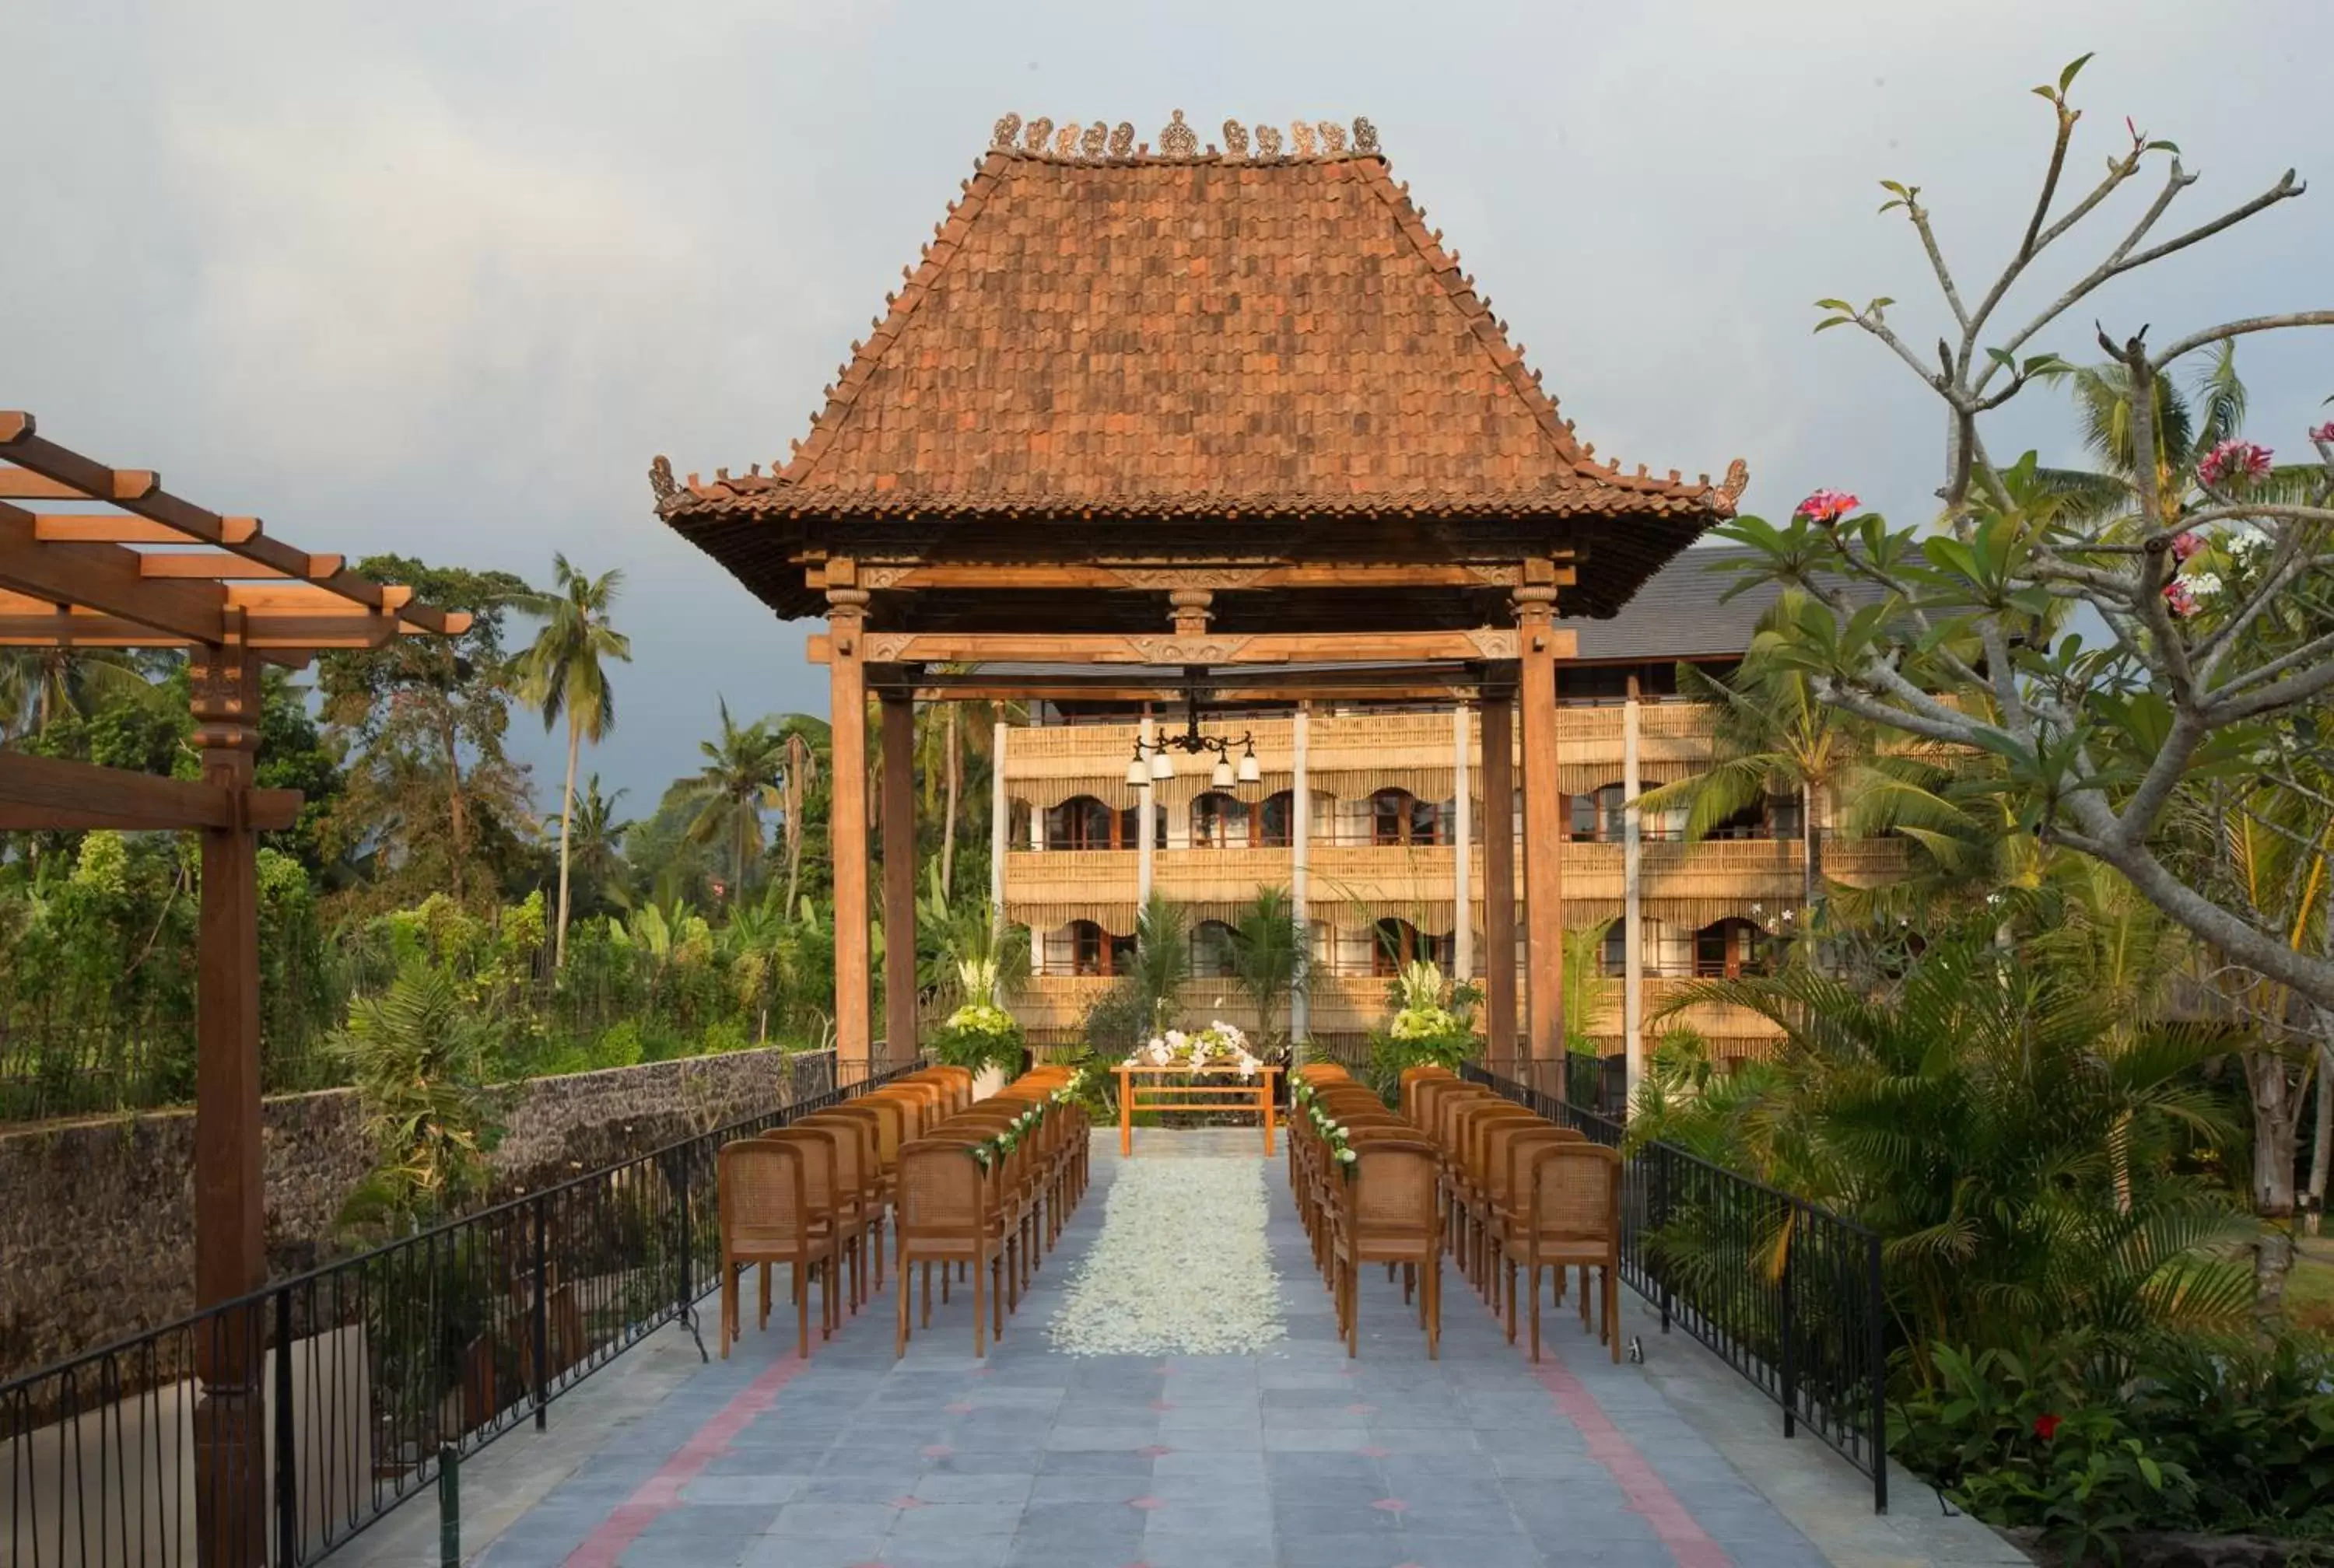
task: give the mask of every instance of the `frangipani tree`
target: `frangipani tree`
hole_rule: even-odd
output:
[[[1723,532],[1757,551],[1751,570],[1800,589],[1805,606],[1779,655],[1807,671],[1826,700],[1894,729],[1999,755],[2027,829],[2107,863],[2220,958],[2334,1009],[2334,954],[2185,869],[2165,841],[2166,818],[2185,792],[2240,776],[2307,788],[2299,765],[2316,754],[2334,695],[2334,420],[2308,432],[2318,467],[2307,484],[2272,483],[2268,450],[2237,437],[2219,443],[2188,471],[2141,460],[2129,464],[2120,506],[2075,506],[2026,459],[1999,462],[1986,443],[1987,417],[2069,363],[2040,344],[2104,284],[2221,235],[2303,191],[2291,170],[2260,194],[2169,237],[2154,238],[2169,208],[2195,180],[2173,146],[2133,129],[2097,184],[2062,209],[2060,185],[2079,114],[2068,99],[2080,60],[2037,92],[2052,105],[2057,129],[2041,191],[2017,248],[1981,291],[1970,291],[1947,258],[1918,187],[1883,182],[1925,254],[1951,324],[1932,351],[1919,348],[1891,316],[1895,300],[1818,302],[1829,313],[1817,329],[1852,325],[1891,351],[1947,408],[1948,434],[1942,515],[1934,527],[1895,528],[1831,491],[1812,495],[1785,525],[1746,517]],[[2223,321],[2152,346],[2147,331],[2096,336],[2124,385],[2129,451],[2157,452],[2158,384],[2175,364],[2248,334],[2334,324],[2334,310],[2303,310]],[[2005,313],[2040,257],[2079,232],[2113,196],[2153,167],[2163,181],[2135,221],[2076,281],[2020,319]],[[1843,578],[1878,588],[1877,603],[1845,591]],[[2166,486],[2192,488],[2194,505],[2177,505]]]

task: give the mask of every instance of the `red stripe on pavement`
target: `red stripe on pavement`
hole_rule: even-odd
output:
[[[1631,1510],[1643,1515],[1681,1568],[1731,1568],[1732,1558],[1702,1527],[1633,1443],[1619,1430],[1584,1384],[1548,1352],[1551,1359],[1531,1365],[1531,1371],[1586,1440],[1589,1452],[1622,1488]]]
[[[670,1460],[605,1518],[565,1561],[569,1568],[613,1568],[621,1555],[658,1519],[678,1505],[683,1487],[705,1470],[752,1421],[773,1404],[781,1390],[809,1364],[797,1355],[791,1354],[762,1372],[691,1436]]]

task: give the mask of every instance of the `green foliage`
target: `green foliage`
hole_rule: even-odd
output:
[[[1933,1478],[1973,1515],[1993,1525],[2039,1526],[2073,1559],[2087,1552],[2115,1558],[2117,1536],[2136,1528],[2334,1538],[2334,1358],[2321,1346],[2287,1339],[2269,1346],[2166,1334],[2114,1349],[2077,1334],[2016,1350],[1941,1345],[1933,1353],[1939,1379],[1891,1410],[1891,1446],[1901,1460]]]
[[[1302,982],[1307,933],[1296,919],[1292,896],[1285,887],[1260,887],[1250,903],[1240,911],[1231,931],[1231,967],[1238,988],[1254,1008],[1258,1021],[1256,1044],[1259,1053],[1273,1053],[1281,1043],[1276,1022]]]
[[[332,1050],[357,1090],[379,1163],[343,1216],[347,1222],[403,1229],[458,1209],[485,1190],[487,1155],[498,1133],[495,1097],[487,1090],[493,1051],[493,1026],[468,1006],[447,970],[418,960],[405,965],[385,992],[354,999],[347,1025],[333,1038]]]
[[[2217,1251],[2251,1236],[2251,1225],[2223,1190],[2176,1169],[2185,1150],[2229,1140],[2233,1131],[2219,1102],[2199,1086],[2198,1070],[2223,1047],[2215,1036],[2175,1025],[2117,1030],[2113,1006],[2076,967],[1998,944],[1998,910],[1929,932],[1926,948],[1901,979],[1867,988],[1796,967],[1775,976],[1701,983],[1683,996],[1750,1008],[1786,1032],[1774,1059],[1696,1097],[1675,1092],[1641,1103],[1633,1135],[1664,1138],[1855,1217],[1883,1236],[1891,1304],[1914,1348],[1916,1378],[1926,1380],[1922,1347],[1956,1338],[1999,1345],[2014,1331],[2133,1335],[2175,1326],[2199,1331],[2241,1326],[2252,1301],[2249,1277],[2217,1259]],[[1760,1242],[1726,1227],[1681,1224],[1661,1240],[1674,1266],[1717,1279],[1760,1263]]]

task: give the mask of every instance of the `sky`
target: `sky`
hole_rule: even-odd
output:
[[[2131,117],[2201,175],[2165,222],[2195,221],[2267,188],[2286,167],[2322,178],[2334,124],[2317,49],[2324,0],[2251,0],[2215,44],[2186,0],[1789,0],[1136,5],[755,0],[410,0],[393,6],[313,0],[12,0],[0,142],[10,149],[8,244],[0,247],[0,407],[33,409],[44,435],[117,466],[159,468],[175,491],[313,550],[400,553],[548,580],[555,551],[593,573],[620,567],[635,661],[616,673],[617,728],[589,763],[643,815],[668,780],[692,770],[721,697],[739,714],[825,709],[825,675],[802,658],[808,622],[783,623],[653,518],[645,470],[662,453],[683,473],[781,457],[981,152],[998,114],[1132,122],[1148,141],[1178,107],[1196,127],[1370,116],[1392,161],[1598,454],[1693,474],[1749,460],[1747,511],[1779,515],[1816,486],[1845,486],[1902,521],[1928,514],[1942,467],[1942,408],[1902,364],[1853,329],[1813,334],[1815,297],[1887,295],[1909,341],[1930,341],[1946,317],[1910,228],[1876,212],[1883,178],[1918,184],[1967,288],[2016,245],[2049,148],[2050,111],[2027,91],[2091,49],[2069,184],[2094,178]],[[2230,317],[2329,304],[2334,183],[2146,274],[2112,284],[2040,347],[2090,359],[2091,322],[2159,341]],[[2245,344],[2255,437],[2294,448],[2334,384],[2334,333]],[[2156,188],[2136,180],[2011,300],[2037,307],[2112,245]],[[2065,405],[2031,392],[1994,418],[1992,449],[2076,455]],[[524,715],[516,726],[550,803],[560,750]]]

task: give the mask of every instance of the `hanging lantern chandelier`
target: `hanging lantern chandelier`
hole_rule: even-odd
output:
[[[1261,780],[1260,765],[1254,751],[1252,731],[1236,736],[1202,735],[1200,726],[1198,701],[1195,695],[1187,699],[1187,725],[1183,734],[1163,736],[1147,746],[1139,738],[1135,740],[1124,780],[1132,787],[1168,779],[1175,774],[1169,752],[1178,750],[1194,758],[1213,755],[1210,787],[1229,790],[1236,784],[1253,784]]]

